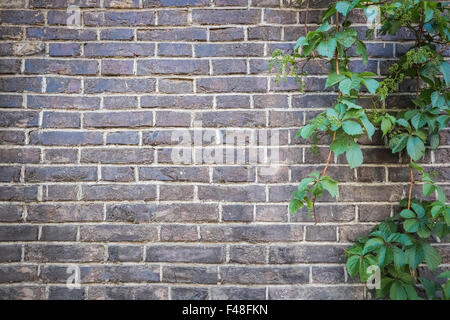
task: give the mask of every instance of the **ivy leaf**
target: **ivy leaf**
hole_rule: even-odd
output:
[[[353,278],[357,275],[359,268],[360,260],[360,256],[356,255],[352,255],[354,256],[349,257],[346,264],[346,268],[349,275]]]
[[[363,160],[363,155],[359,145],[358,144],[353,142],[349,147],[346,152],[346,157],[347,161],[349,164],[351,169],[358,167],[362,164]]]
[[[424,288],[428,298],[430,299],[434,299],[436,295],[436,283],[428,279],[421,277],[418,278]]]
[[[298,191],[304,191],[313,180],[314,182],[314,178],[306,178],[302,179],[298,186]]]
[[[406,219],[415,218],[416,216],[416,214],[412,211],[408,209],[405,209],[400,212],[400,216]]]
[[[338,74],[334,72],[330,73],[329,72],[328,77],[325,85],[325,89],[326,88],[330,87],[336,84],[345,79],[346,79],[346,76],[342,74]]]
[[[304,36],[297,38],[296,44],[294,48],[294,52],[295,51],[300,47],[308,44],[308,41],[307,41],[305,36]]]
[[[410,233],[413,233],[418,231],[419,227],[419,223],[417,219],[407,219],[403,222],[403,226],[406,231]]]
[[[422,186],[424,196],[426,196],[426,197],[430,195],[434,192],[435,188],[433,184],[429,183],[427,183],[423,184],[423,188]]]
[[[314,132],[315,128],[312,124],[308,124],[302,128],[300,134],[302,138],[307,139],[310,137],[313,132]]]
[[[390,298],[393,300],[406,300],[407,298],[407,294],[404,288],[400,282],[398,281],[394,281],[396,282],[393,282],[390,288]]]
[[[432,106],[437,107],[442,107],[446,105],[445,99],[444,96],[440,95],[441,94],[437,91],[435,91],[431,94],[431,98]]]
[[[289,210],[291,214],[293,214],[297,212],[303,205],[303,202],[297,199],[291,199],[289,205]]]
[[[425,151],[425,147],[423,142],[420,138],[412,136],[408,138],[407,145],[407,151],[410,157],[415,161],[419,160],[420,159],[424,156]]]
[[[441,261],[441,257],[438,251],[428,243],[424,242],[422,245],[425,260],[429,268],[433,271],[440,265]]]
[[[345,1],[339,1],[336,5],[336,9],[337,11],[345,16],[348,14],[350,7],[350,3],[349,3]]]
[[[356,34],[356,30],[352,29],[346,29],[343,31],[337,32],[335,35],[337,41],[343,46],[347,48],[351,47],[355,41],[357,33]]]
[[[335,141],[331,143],[330,148],[331,152],[332,151],[338,156],[345,152],[347,149],[348,142],[347,139],[343,138],[339,138],[341,139],[336,139]]]
[[[424,259],[424,253],[421,245],[416,245],[406,249],[405,253],[407,257],[408,263],[411,268],[416,269],[419,265]]]
[[[406,263],[406,256],[402,249],[401,249],[397,247],[393,246],[392,249],[393,250],[394,266],[397,270],[401,270]]]
[[[380,238],[372,238],[367,241],[364,247],[362,254],[366,254],[367,253],[375,250],[379,248],[384,245],[384,241]]]
[[[362,134],[363,130],[360,124],[354,121],[348,120],[347,120],[342,123],[343,130],[348,134],[351,135],[357,135]]]
[[[383,138],[392,128],[392,123],[389,118],[385,117],[383,117],[381,124],[381,129],[383,134]]]
[[[362,122],[370,140],[375,132],[375,128],[374,126],[365,115],[361,118],[361,122]]]
[[[435,149],[440,145],[440,135],[437,133],[430,135],[430,148],[434,150]]]
[[[362,80],[363,84],[367,87],[368,91],[372,94],[375,94],[377,89],[379,86],[379,82],[377,80],[368,78],[370,79],[364,79]]]
[[[338,185],[337,181],[334,180],[326,176],[322,178],[321,183],[324,189],[328,191],[330,195],[334,198],[338,195]]]
[[[445,82],[447,86],[450,84],[450,65],[449,63],[444,61],[440,65],[440,71],[443,75]]]
[[[391,147],[392,153],[396,153],[399,152],[405,148],[408,140],[408,136],[406,135],[398,135],[393,138],[392,138],[389,144],[390,149]]]
[[[327,40],[322,40],[319,44],[317,48],[318,53],[323,56],[325,56],[331,59],[334,55],[337,45],[336,39],[334,38],[330,38]]]
[[[362,41],[358,40],[356,42],[356,54],[362,56],[363,64],[365,65],[368,61],[368,57],[366,47],[364,43]]]
[[[352,89],[352,80],[348,78],[347,78],[342,81],[341,81],[339,85],[339,89],[343,94],[348,95],[350,94],[350,90]]]

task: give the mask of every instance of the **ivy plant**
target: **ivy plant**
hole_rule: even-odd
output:
[[[450,208],[446,203],[446,197],[442,189],[434,183],[432,174],[426,172],[419,164],[425,155],[426,149],[436,149],[440,144],[440,131],[448,126],[450,118],[449,99],[450,65],[442,56],[450,41],[448,4],[443,2],[411,0],[395,0],[373,1],[354,0],[334,2],[323,15],[320,26],[314,30],[308,30],[308,12],[305,21],[305,36],[298,38],[292,54],[283,54],[279,49],[273,52],[270,68],[278,68],[277,81],[292,75],[300,84],[300,90],[304,89],[305,65],[320,58],[328,63],[329,67],[325,88],[334,88],[338,93],[334,106],[319,114],[298,131],[297,136],[317,142],[319,135],[329,135],[331,139],[328,156],[324,169],[320,172],[313,172],[299,182],[297,191],[293,192],[289,207],[290,213],[295,213],[304,206],[313,213],[316,224],[315,202],[325,190],[333,197],[338,196],[338,183],[326,174],[333,155],[344,155],[351,169],[363,165],[364,159],[358,140],[365,135],[371,140],[376,131],[380,130],[392,153],[401,153],[409,159],[410,182],[408,196],[399,203],[400,211],[393,217],[387,219],[378,225],[365,237],[359,239],[353,246],[346,250],[348,274],[353,277],[359,276],[362,283],[369,278],[368,267],[374,265],[379,267],[382,279],[380,289],[375,290],[377,297],[389,297],[393,299],[418,299],[422,297],[450,299],[450,279],[443,285],[420,275],[421,264],[434,272],[441,263],[440,253],[430,244],[435,239],[442,239],[450,235]],[[365,65],[368,60],[366,46],[349,19],[351,11],[362,10],[370,20],[375,6],[380,15],[380,35],[395,35],[405,29],[415,36],[415,42],[389,69],[388,76],[381,82],[376,79],[376,74],[369,72],[356,72],[349,67],[350,56],[358,56]],[[386,105],[387,98],[398,91],[399,85],[407,81],[414,81],[416,89],[415,95],[410,97],[410,107],[400,111]],[[435,202],[412,198],[412,189],[416,183],[421,184],[424,198],[436,196]],[[374,108],[363,108],[361,100],[370,98],[373,102]],[[366,38],[374,37],[374,29],[368,29]],[[421,173],[421,181],[415,181],[414,172]],[[443,272],[440,277],[449,279],[450,272]]]

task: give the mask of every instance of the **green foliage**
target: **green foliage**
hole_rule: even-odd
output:
[[[425,197],[436,195],[436,201],[423,201],[409,198],[401,201],[399,213],[376,226],[368,236],[360,239],[346,251],[348,274],[353,277],[358,275],[363,282],[368,279],[367,266],[378,265],[382,273],[381,288],[376,291],[377,297],[389,297],[393,299],[417,299],[425,293],[430,300],[439,297],[450,300],[450,279],[443,285],[419,276],[418,266],[423,263],[432,271],[438,267],[441,261],[439,253],[429,242],[432,237],[444,238],[450,234],[450,209],[446,202],[444,191],[433,182],[433,178],[416,163],[424,157],[427,148],[434,149],[440,145],[440,131],[448,126],[450,119],[449,99],[450,65],[441,55],[450,42],[449,19],[445,2],[414,0],[404,0],[370,1],[355,0],[351,1],[339,1],[331,6],[323,15],[320,27],[297,39],[293,54],[284,54],[279,50],[274,51],[269,68],[278,67],[277,81],[291,76],[301,83],[300,90],[304,89],[305,66],[312,61],[322,58],[331,66],[324,87],[338,89],[339,94],[334,106],[319,114],[298,131],[297,137],[317,141],[319,135],[331,135],[330,158],[344,154],[351,169],[360,166],[364,160],[358,139],[365,135],[371,139],[376,130],[381,130],[392,153],[404,153],[410,160],[410,168],[422,174],[422,190]],[[355,72],[350,70],[347,52],[351,50],[367,64],[368,58],[365,45],[348,19],[349,14],[355,9],[362,9],[369,21],[373,21],[373,5],[378,7],[381,17],[381,34],[395,35],[402,29],[408,29],[416,37],[414,45],[389,68],[387,77],[381,82],[375,79],[376,75],[369,72]],[[326,190],[333,198],[339,194],[337,182],[325,175],[329,160],[322,172],[314,172],[301,181],[289,205],[290,212],[294,213],[305,206],[311,211],[317,198]],[[410,107],[400,112],[387,112],[386,107],[386,97],[398,91],[399,84],[413,80],[417,85],[416,96],[411,100]],[[374,110],[365,110],[358,101],[369,96],[376,101]],[[340,24],[334,24],[332,20],[337,13],[341,15]],[[450,272],[444,273],[440,277],[449,278]],[[373,36],[373,30],[368,30],[366,36]]]

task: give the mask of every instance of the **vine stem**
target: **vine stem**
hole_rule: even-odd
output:
[[[331,161],[332,151],[330,148],[328,155],[326,163],[324,168],[319,177],[323,177],[325,175]],[[312,201],[313,205],[313,213],[315,224],[319,223],[318,222],[316,213],[316,209],[315,205],[316,201],[316,196],[314,196]],[[336,74],[339,74],[339,52],[336,50],[335,64],[336,68]],[[339,30],[339,16],[337,11],[336,14],[336,30]],[[332,139],[332,142],[334,142],[336,138],[336,131],[334,131]],[[341,96],[341,92],[339,90],[338,95],[339,98]],[[309,6],[309,0],[307,2],[307,6]],[[307,17],[306,20],[307,22]]]
[[[413,169],[411,165],[410,168],[410,183],[408,199],[408,209],[410,209],[411,205],[412,190],[413,188],[414,180]],[[410,158],[410,163],[412,163],[412,158]]]

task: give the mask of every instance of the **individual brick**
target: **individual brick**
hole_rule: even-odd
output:
[[[103,40],[133,40],[134,38],[134,34],[133,29],[115,28],[111,29],[105,29],[100,31],[100,39]]]
[[[48,74],[71,75],[96,75],[98,68],[98,62],[93,60],[76,60],[42,59],[27,59],[25,62],[25,68],[24,72],[27,74]],[[27,79],[34,79],[32,78],[24,78]]]
[[[77,200],[78,198],[79,187],[76,185],[68,185],[56,184],[54,185],[44,185],[42,191],[42,197],[44,201],[70,201]]]
[[[107,109],[124,109],[137,108],[138,104],[138,98],[135,96],[126,96],[120,95],[122,96],[116,96],[104,97],[104,107]]]
[[[222,59],[218,60],[213,60],[212,62],[213,70],[213,74],[215,75],[232,74],[246,74],[247,72],[247,64],[245,60],[243,59]]]
[[[100,98],[96,97],[83,97],[61,96],[40,96],[32,95],[27,97],[27,105],[29,108],[40,109],[62,109],[66,110],[73,109],[79,110],[96,109],[100,109]]]
[[[0,221],[3,222],[18,222],[22,221],[22,215],[23,217],[24,210],[23,206],[12,204],[0,204]]]
[[[204,28],[188,28],[172,29],[168,28],[166,29],[153,29],[137,30],[137,39],[140,41],[177,41],[207,41],[207,30]]]
[[[264,21],[273,24],[296,24],[297,22],[297,17],[298,13],[296,11],[288,10],[281,10],[265,9],[264,12]]]
[[[81,80],[79,79],[65,78],[47,77],[46,80],[46,88],[45,92],[50,93],[80,93],[81,91]]]
[[[162,281],[172,283],[182,283],[205,284],[218,284],[218,272],[217,267],[201,267],[165,266],[162,270]]]
[[[159,74],[164,75],[202,75],[209,74],[209,64],[207,60],[190,60],[178,59],[174,60],[164,59],[151,59],[147,60],[137,60],[137,75],[155,75]]]
[[[158,239],[158,232],[156,226],[146,225],[88,225],[80,227],[80,241],[89,242],[100,242],[104,241],[111,242],[132,242],[155,241]]]
[[[237,27],[232,27],[214,28],[212,27],[209,32],[210,32],[210,41],[243,41],[245,37],[245,33],[243,28]]]
[[[101,172],[101,174],[102,180],[106,181],[110,181],[115,182],[113,181],[126,182],[130,182],[135,180],[134,168],[132,167],[116,167],[108,166],[106,167],[102,167]]]
[[[53,149],[45,149],[44,152],[44,157],[43,159],[45,163],[57,164],[62,163],[74,163],[77,161],[78,157],[78,151],[74,149],[63,148],[59,148]]]
[[[94,12],[84,12],[83,15],[84,25],[89,26],[130,26],[134,27],[139,26],[150,26],[155,24],[155,15],[154,11],[143,10],[137,11],[128,11],[116,11]]]
[[[0,245],[0,262],[17,262],[21,260],[22,248],[22,246],[17,244],[11,245],[6,245],[2,244],[4,245]]]
[[[47,112],[44,112],[43,115],[42,127],[47,128],[80,128],[81,122],[79,113],[65,112],[56,112],[51,111]]]
[[[257,267],[251,267],[247,266],[243,267],[228,266],[220,267],[220,276],[223,283],[230,284],[230,283],[237,284],[284,284],[307,283],[309,282],[309,267],[290,267],[292,266],[284,267],[265,266]]]
[[[341,263],[345,261],[344,251],[346,247],[344,246],[335,244],[331,245],[301,244],[303,245],[277,246],[271,246],[269,249],[269,263],[280,264],[305,263]]]
[[[193,80],[189,79],[159,79],[158,84],[158,88],[160,93],[174,94],[191,93],[193,92]]]
[[[231,287],[221,285],[223,286],[216,286],[211,288],[211,299],[216,300],[228,300],[232,299],[249,300],[265,300],[266,296],[266,288],[246,287]]]
[[[103,221],[103,205],[99,204],[59,204],[34,204],[28,206],[28,210],[27,221],[36,222],[68,222],[91,221]]]
[[[9,148],[7,149],[2,149],[2,152],[0,154],[0,163],[40,163],[40,149],[34,148]]]
[[[0,186],[0,201],[20,201],[24,202],[35,201],[37,200],[38,192],[37,186]]]
[[[213,174],[213,182],[219,183],[236,182],[255,182],[255,168],[247,167],[227,166],[225,167],[214,167]]]
[[[256,185],[240,186],[204,186],[200,185],[198,188],[198,196],[200,200],[222,201],[239,202],[249,201],[252,202],[265,201],[266,196],[264,187]]]
[[[106,221],[129,222],[137,223],[152,222],[218,222],[219,218],[219,213],[218,206],[213,204],[183,203],[174,203],[170,204],[117,204],[107,205],[106,210]]]
[[[203,241],[222,242],[237,242],[244,241],[248,242],[277,241],[301,241],[303,238],[303,227],[298,225],[257,225],[253,226],[243,225],[237,225],[235,226],[201,226],[200,231],[201,238]]]
[[[103,245],[91,244],[67,244],[63,245],[51,244],[30,244],[25,246],[25,261],[34,262],[102,262],[104,259],[105,248]]]
[[[146,261],[151,262],[167,262],[200,263],[211,264],[223,263],[225,260],[225,251],[223,246],[213,245],[209,246],[189,245],[179,245],[175,246],[167,245],[149,245],[146,250]]]
[[[171,299],[174,300],[207,300],[208,298],[208,290],[207,288],[185,287],[171,287]]]
[[[64,287],[55,287],[51,286],[49,289],[48,298],[50,300],[84,300],[85,296],[86,296],[84,288],[69,288],[71,289]]]
[[[161,225],[161,241],[170,241],[168,242],[176,241],[189,242],[198,240],[197,227],[189,225]]]
[[[223,205],[222,208],[222,220],[225,221],[246,221],[248,222],[253,221],[253,205]]]
[[[167,166],[163,167],[139,167],[139,179],[145,181],[145,180],[166,181],[176,181],[205,182],[209,182],[209,173],[207,167],[170,167]]]
[[[164,127],[189,127],[191,123],[191,117],[190,113],[185,112],[167,111],[157,111],[156,114],[155,126]]]
[[[13,78],[0,78],[0,91],[5,92],[41,92],[42,88],[42,77],[15,77]]]
[[[251,264],[264,264],[266,260],[265,246],[261,245],[230,245],[230,263]]]
[[[255,95],[253,98],[254,107],[257,108],[287,108],[289,107],[288,102],[288,96],[286,95],[265,94],[263,95]]]
[[[86,43],[84,46],[84,57],[132,57],[149,56],[153,56],[155,51],[155,45],[150,43]]]
[[[28,39],[41,40],[67,40],[88,41],[97,40],[97,34],[95,30],[60,28],[62,27],[47,27],[43,28],[30,27],[26,29],[26,36]],[[43,48],[39,45],[31,45],[33,46],[26,45],[25,47],[21,46],[22,50],[25,49],[25,52],[30,53],[34,53],[41,52]]]
[[[96,163],[119,164],[144,163],[153,163],[153,149],[149,148],[129,148],[121,148],[120,152],[114,148],[91,148],[82,150],[81,155],[81,162],[86,163]]]
[[[209,25],[239,24],[256,24],[260,22],[261,18],[261,14],[259,10],[251,9],[247,10],[235,9],[228,10],[222,9],[216,9],[212,10],[208,9],[193,9],[192,14],[192,21],[195,23]]]
[[[22,266],[18,265],[7,265],[5,266],[0,266],[0,283],[9,283],[28,282],[32,282],[37,280],[37,266],[35,265]]]
[[[50,167],[27,167],[25,171],[25,182],[41,182],[45,181],[62,182],[89,181],[97,181],[97,167],[93,166],[52,166]]]
[[[183,185],[161,185],[160,188],[160,200],[165,201],[176,200],[174,201],[187,200],[192,200],[194,195],[194,190],[193,186]]]
[[[0,97],[0,107],[3,108],[22,108],[23,106],[23,99],[21,95],[13,95],[1,94]]]
[[[40,239],[42,241],[76,241],[77,237],[77,227],[75,226],[43,226],[42,229],[42,233]]]
[[[103,75],[132,75],[134,72],[134,62],[131,60],[102,60],[101,69],[102,76]]]
[[[20,285],[18,286],[6,286],[0,287],[0,295],[2,299],[9,300],[44,300],[46,296],[45,290],[45,286],[38,286]]]
[[[7,241],[34,241],[38,240],[38,226],[28,225],[0,225],[0,241],[4,242]]]
[[[0,74],[16,74],[20,73],[21,63],[22,62],[18,59],[4,59],[0,60]]]
[[[15,145],[21,145],[25,144],[25,134],[23,131],[9,130],[0,130],[0,145],[12,144]]]
[[[208,109],[212,108],[213,102],[213,96],[201,96],[197,95],[193,96],[185,95],[180,96],[145,96],[141,97],[141,106],[144,108],[163,108],[186,109]]]
[[[181,1],[177,0],[143,0],[143,7],[145,8],[162,7],[183,7],[187,6],[190,7],[203,6],[207,6],[211,3],[210,2],[209,0],[185,0]]]
[[[124,127],[128,128],[147,127],[153,125],[153,113],[150,111],[134,111],[132,112],[98,112],[86,113],[84,114],[83,125],[84,128],[111,128]]]
[[[262,44],[252,43],[237,43],[225,44],[209,43],[207,44],[198,44],[194,45],[195,55],[197,57],[255,57],[263,55],[264,48]]]
[[[137,262],[142,261],[143,257],[143,249],[141,246],[127,245],[109,245],[108,248],[108,260],[114,262]]]
[[[188,11],[182,10],[184,11],[178,10],[159,10],[158,13],[158,25],[175,26],[182,25],[186,25],[188,21]]]
[[[139,133],[137,132],[124,131],[120,131],[118,132],[112,132],[107,134],[106,141],[107,144],[130,145],[137,145],[139,142]]]
[[[281,40],[281,27],[267,26],[259,26],[257,27],[249,27],[248,30],[248,39],[251,40],[275,41]]]
[[[2,10],[0,13],[0,19],[3,23],[7,24],[30,25],[44,24],[44,15],[41,11],[29,10]]]
[[[266,92],[267,88],[267,83],[266,79],[261,78],[241,77],[229,77],[225,78],[221,77],[216,77],[214,78],[199,78],[197,82],[197,92],[213,93],[234,92]]]
[[[37,127],[39,120],[39,113],[35,111],[0,111],[0,127],[20,127],[24,128],[29,127]]]
[[[85,80],[85,93],[102,93],[106,92],[111,93],[128,93],[133,92],[137,93],[152,92],[155,90],[155,80],[146,78],[147,79],[127,79],[119,78],[115,79],[107,78],[98,78],[96,79],[89,79]]]
[[[68,57],[79,56],[80,54],[80,44],[74,43],[54,43],[49,45],[49,55],[52,56],[63,56]]]
[[[216,99],[216,107],[219,109],[225,109],[229,108],[236,109],[234,108],[245,109],[250,108],[250,98],[249,96],[241,95],[226,95],[222,96],[217,96]]]
[[[150,201],[156,199],[156,187],[153,185],[136,185],[138,184],[130,185],[110,184],[108,185],[88,185],[82,187],[82,199],[90,201],[102,201],[109,200],[107,201],[115,200],[119,201],[132,200],[139,200]]]
[[[288,215],[287,214],[288,210],[287,205],[257,205],[256,208],[255,219],[256,221],[273,222],[286,222],[287,220]]]
[[[158,56],[165,57],[191,57],[192,55],[192,47],[190,44],[178,43],[161,43],[159,44],[158,45]]]
[[[288,300],[292,299],[307,300],[325,300],[329,299],[344,300],[360,300],[364,299],[364,287],[360,286],[339,286],[284,286],[283,287],[273,286],[269,288],[269,299],[274,300]]]
[[[334,226],[306,226],[306,231],[305,240],[308,241],[337,241],[337,233],[336,229],[338,229]]]

